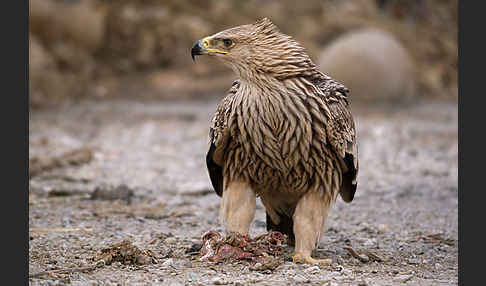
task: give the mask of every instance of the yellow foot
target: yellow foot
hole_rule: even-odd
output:
[[[301,253],[297,253],[292,256],[292,259],[294,263],[311,264],[317,264],[328,265],[332,264],[332,259],[315,259],[313,258],[309,255]]]

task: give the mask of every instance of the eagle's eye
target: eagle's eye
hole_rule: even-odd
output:
[[[232,44],[233,43],[231,39],[224,39],[223,42],[226,47],[230,47]]]

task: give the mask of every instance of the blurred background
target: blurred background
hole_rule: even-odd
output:
[[[109,98],[114,97],[157,98],[195,98],[203,96],[222,96],[234,77],[224,66],[206,57],[198,57],[198,65],[192,62],[189,54],[192,44],[202,37],[236,25],[251,23],[263,17],[269,17],[283,32],[292,36],[305,46],[313,59],[325,73],[342,81],[351,89],[353,98],[382,98],[407,96],[434,97],[457,100],[457,0],[308,0],[295,5],[295,1],[249,1],[145,0],[141,1],[119,0],[30,0],[30,105],[35,107],[69,101],[85,97]]]

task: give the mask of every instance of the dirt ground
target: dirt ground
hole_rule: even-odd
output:
[[[209,230],[224,231],[218,220],[220,199],[212,190],[205,164],[209,121],[218,101],[137,101],[125,99],[112,99],[103,101],[87,100],[71,105],[32,111],[29,122],[30,191],[29,196],[29,285],[301,285],[457,285],[458,278],[458,115],[456,102],[420,100],[403,104],[370,104],[351,102],[358,130],[360,169],[357,194],[353,202],[347,205],[339,197],[329,216],[325,234],[313,256],[333,259],[330,266],[298,265],[288,261],[292,248],[285,246],[282,262],[274,269],[256,270],[245,261],[231,264],[197,261],[202,234]],[[94,259],[100,251],[126,239],[146,254],[135,263],[125,261],[94,265]],[[265,211],[259,202],[251,231],[252,236],[265,233]],[[380,259],[356,259],[347,251],[348,247],[360,252],[368,251]]]

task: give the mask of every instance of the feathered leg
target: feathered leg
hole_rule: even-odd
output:
[[[256,197],[254,192],[248,183],[237,181],[229,183],[223,192],[220,216],[229,232],[236,232],[244,235],[248,234],[250,225],[255,215],[256,203]]]
[[[332,201],[327,199],[316,192],[310,191],[303,196],[298,202],[293,216],[295,239],[295,245],[294,254],[292,258],[295,263],[306,263],[313,264],[318,263],[329,264],[333,261],[330,259],[314,259],[311,257],[311,253],[316,247],[319,241],[321,234],[324,230],[325,223]]]

